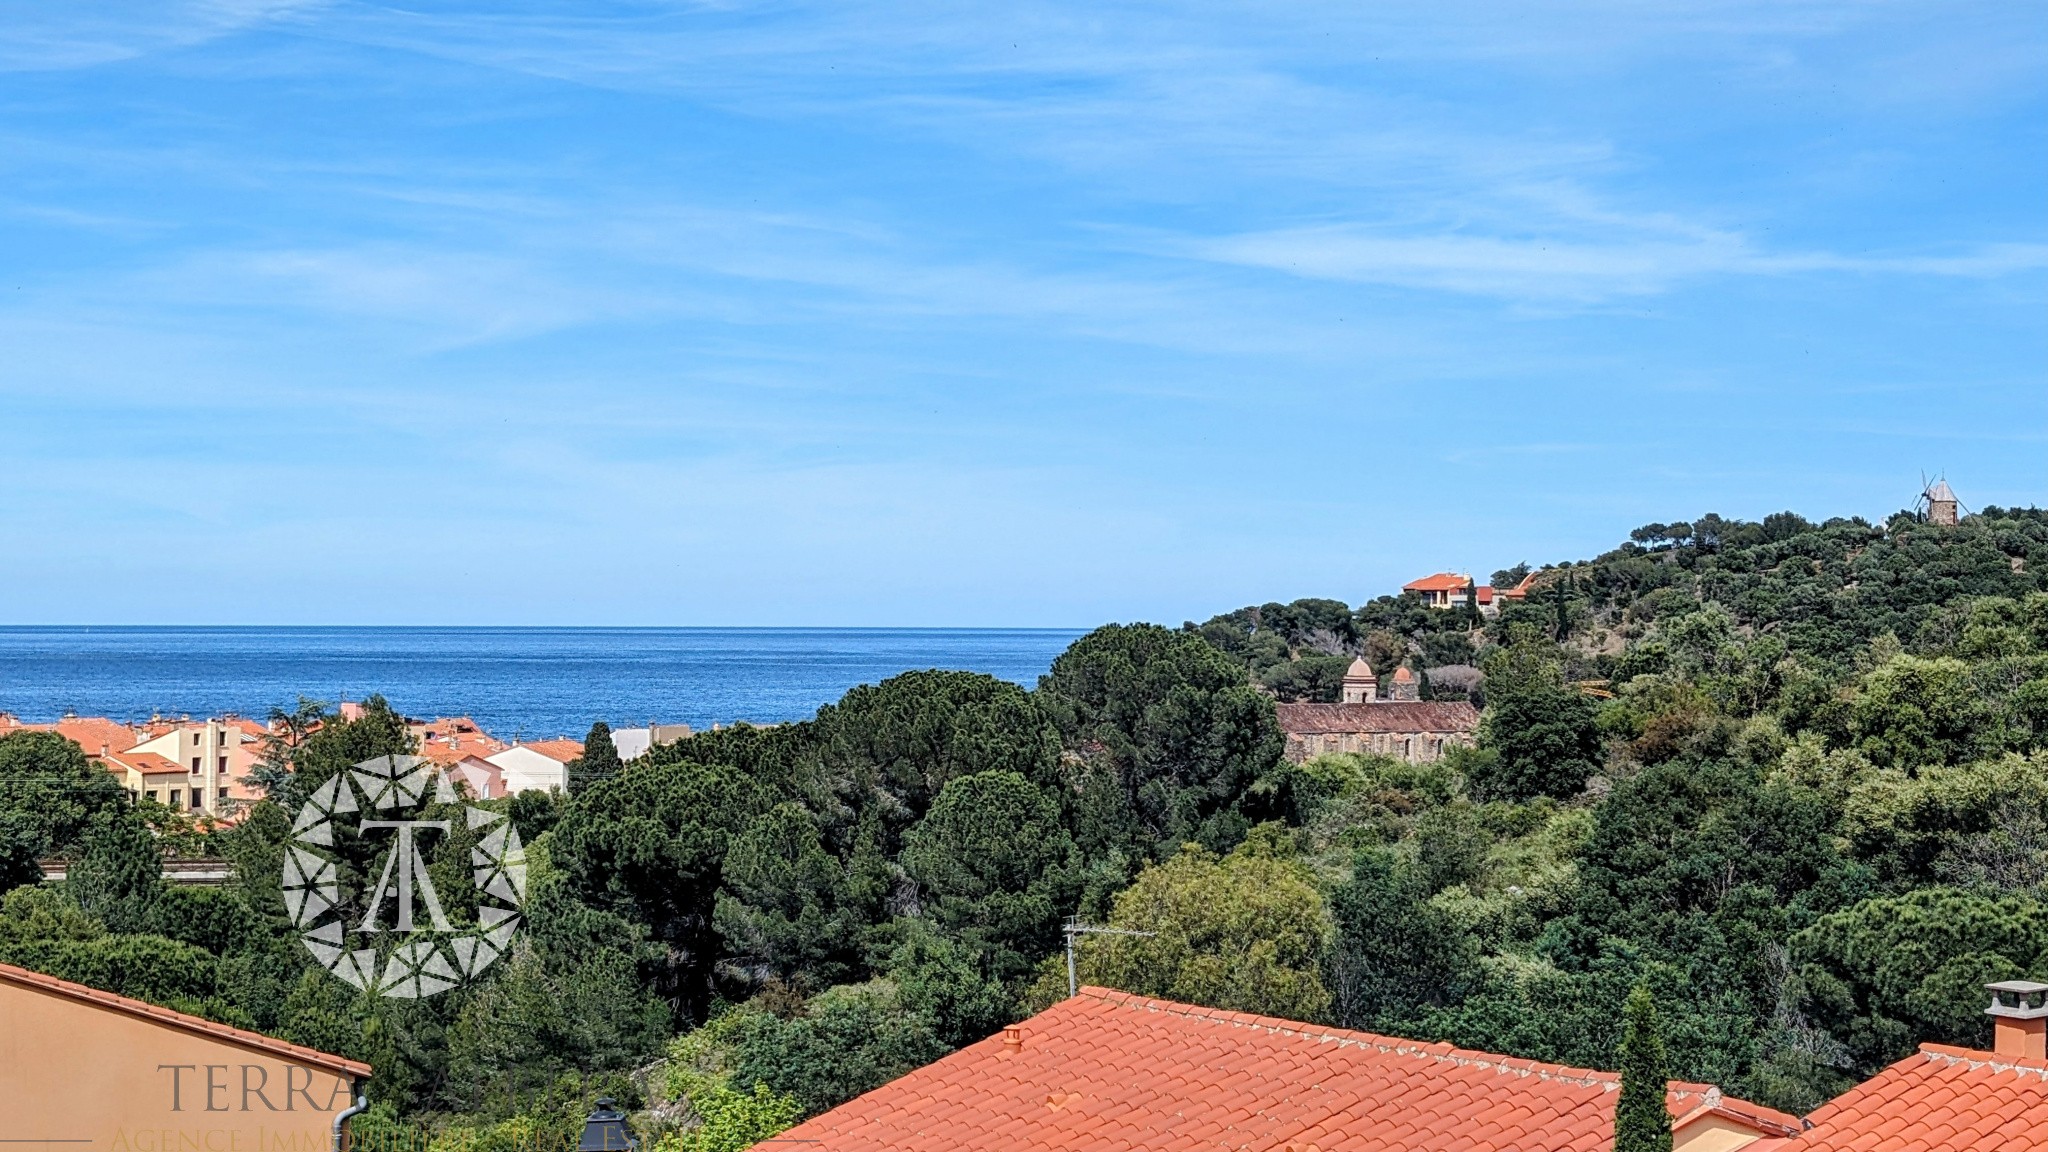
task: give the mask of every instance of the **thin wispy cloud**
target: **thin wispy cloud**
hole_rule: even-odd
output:
[[[1967,449],[1986,503],[2039,480],[2038,444],[2013,431],[2048,425],[2040,352],[2048,325],[2048,151],[2037,146],[2048,107],[2048,19],[2027,5],[1921,0],[1535,0],[1531,3],[1018,3],[996,11],[925,2],[524,4],[208,3],[40,5],[0,0],[0,348],[0,519],[18,538],[110,526],[89,593],[46,553],[0,563],[0,594],[22,618],[209,617],[260,600],[270,618],[328,619],[342,588],[356,620],[398,604],[454,604],[373,560],[394,523],[431,523],[475,548],[631,540],[601,591],[552,560],[469,577],[528,618],[684,622],[710,597],[733,619],[786,619],[790,604],[831,605],[811,621],[914,624],[997,603],[999,622],[1065,624],[1134,611],[1173,621],[1289,589],[1355,596],[1450,562],[1477,570],[1610,544],[1614,527],[1687,510],[1870,512],[1860,492]],[[234,570],[177,576],[150,562],[192,531],[241,542]],[[323,584],[283,585],[263,549],[298,541]]]
[[[78,0],[48,4],[35,0],[0,0],[0,70],[38,71],[83,68],[194,46],[278,21],[281,17],[317,8],[324,0]]]
[[[1272,270],[1312,278],[1464,293],[1537,303],[1597,303],[1617,297],[1665,292],[1684,281],[1713,276],[1784,276],[1808,273],[1986,278],[2048,270],[2048,244],[2001,244],[1955,254],[1908,256],[1866,256],[1810,252],[1770,253],[1735,234],[1645,236],[1620,240],[1444,234],[1413,236],[1384,235],[1367,226],[1337,225],[1261,232],[1181,243],[1178,250],[1197,258]]]

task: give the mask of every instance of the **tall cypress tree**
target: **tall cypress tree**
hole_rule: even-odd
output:
[[[583,754],[569,766],[568,774],[571,793],[579,791],[585,783],[615,774],[622,768],[623,763],[616,750],[608,724],[600,720],[594,723],[585,741]]]
[[[1616,1110],[1614,1152],[1673,1152],[1673,1137],[1666,1102],[1669,1076],[1665,1050],[1657,1029],[1655,1009],[1648,987],[1639,983],[1631,993],[1626,1004],[1623,1039],[1620,1047],[1621,1087]]]

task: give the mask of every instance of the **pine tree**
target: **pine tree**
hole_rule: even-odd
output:
[[[1669,1075],[1664,1047],[1658,1032],[1654,1005],[1647,985],[1639,985],[1630,993],[1625,1010],[1624,1033],[1620,1049],[1621,1085],[1616,1111],[1614,1152],[1673,1152],[1673,1139],[1666,1102]]]
[[[624,766],[614,744],[608,724],[601,720],[594,723],[585,741],[583,754],[569,768],[570,791],[574,793],[590,782],[616,774]]]

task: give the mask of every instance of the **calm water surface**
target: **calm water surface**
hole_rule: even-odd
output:
[[[66,711],[135,720],[155,713],[205,715],[233,712],[259,717],[304,695],[330,702],[382,692],[399,711],[415,716],[470,715],[501,738],[581,735],[596,718],[617,726],[682,722],[700,727],[742,719],[763,722],[805,719],[852,687],[916,668],[972,669],[1030,686],[1080,631],[1024,629],[804,629],[0,627],[0,710],[30,721],[54,719]]]

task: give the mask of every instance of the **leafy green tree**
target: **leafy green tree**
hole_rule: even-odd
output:
[[[1910,774],[1932,766],[1957,763],[1983,751],[1996,751],[1983,743],[1994,717],[1989,702],[1973,683],[1967,663],[1953,658],[1926,659],[1900,654],[1865,676],[1850,713],[1850,728],[1855,747],[1877,766],[1898,768]]]
[[[1225,858],[1191,844],[1170,860],[1143,870],[1131,887],[1116,897],[1109,926],[1152,936],[1087,936],[1076,953],[1083,981],[1157,997],[1285,1018],[1322,1019],[1332,999],[1318,972],[1332,932],[1328,911],[1306,865],[1276,852],[1270,843],[1256,836]]]
[[[2025,757],[2012,755],[1960,765],[1929,767],[1910,777],[1896,772],[1867,774],[1849,786],[1844,801],[1842,831],[1856,856],[1872,865],[1881,879],[1898,888],[1958,881],[1982,887],[2026,889],[2048,878],[2048,752]]]
[[[1807,1015],[1845,1045],[1855,1074],[1864,1077],[1911,1053],[1916,1042],[1931,1041],[1987,1049],[1991,1023],[1983,1012],[1982,985],[1999,980],[2048,976],[2048,911],[2034,895],[1994,895],[1924,887],[1901,895],[1870,899],[1823,918],[1791,938]]]
[[[1002,982],[989,976],[981,954],[959,939],[940,932],[921,921],[908,921],[903,937],[889,958],[887,977],[897,985],[902,1006],[926,1016],[939,1040],[949,1048],[963,1046],[985,1037],[1016,1017],[1016,1002]]]
[[[733,841],[724,862],[723,888],[718,896],[713,919],[730,955],[742,963],[760,965],[773,977],[821,988],[845,981],[860,963],[863,932],[879,909],[861,906],[867,902],[851,899],[847,878],[838,860],[825,850],[822,834],[814,817],[798,802],[784,802],[754,820]]]
[[[87,829],[96,815],[123,803],[122,789],[109,773],[91,764],[78,744],[52,732],[22,731],[0,737],[0,892],[43,879],[38,861],[61,847],[67,847]]]
[[[668,1023],[666,1007],[639,987],[631,953],[599,950],[570,958],[527,945],[493,967],[488,978],[470,994],[447,1034],[448,1096],[471,1107],[486,1105],[491,1099],[516,1100],[557,1081],[564,1074],[630,1067],[657,1053]]]
[[[1461,923],[1429,900],[1430,888],[1420,869],[1383,848],[1365,848],[1353,854],[1350,879],[1331,890],[1329,903],[1336,933],[1328,967],[1337,1021],[1344,1026],[1407,1035],[1419,1029],[1429,1009],[1462,1000],[1478,960],[1477,949]]]
[[[1096,854],[1121,846],[1150,854],[1192,840],[1223,849],[1236,842],[1248,824],[1234,808],[1245,791],[1278,760],[1283,744],[1271,700],[1246,683],[1242,668],[1198,636],[1149,625],[1110,625],[1082,637],[1057,658],[1039,686],[1070,748],[1076,749],[1088,769],[1083,786],[1109,793],[1084,801],[1097,824],[1082,824],[1083,847]]]
[[[1483,796],[1518,800],[1543,795],[1566,798],[1578,793],[1597,769],[1601,746],[1596,704],[1566,679],[1560,664],[1531,644],[1496,650],[1485,662],[1487,707],[1479,734],[1480,747],[1496,755],[1471,784]]]
[[[1618,1057],[1621,1068],[1621,1086],[1615,1114],[1615,1152],[1672,1152],[1673,1135],[1666,1102],[1669,1076],[1664,1045],[1659,1033],[1655,1008],[1649,987],[1640,984],[1631,992],[1626,1005],[1623,1037]]]
[[[321,1051],[356,1059],[365,1059],[372,1054],[363,1028],[367,1013],[358,1006],[360,994],[326,972],[315,968],[304,968],[291,985],[274,1027],[275,1034],[286,1040]]]
[[[655,1152],[738,1152],[787,1128],[802,1116],[802,1107],[794,1098],[756,1080],[748,1091],[734,1088],[732,1062],[734,1040],[756,1023],[751,1008],[731,1009],[704,1025],[675,1039],[670,1045],[662,1087],[668,1099],[685,1104],[696,1125],[664,1136],[655,1146]]]
[[[801,1107],[794,1097],[772,1091],[766,1083],[756,1083],[752,1091],[743,1093],[724,1085],[714,1085],[691,1096],[692,1106],[701,1121],[698,1126],[664,1137],[655,1146],[655,1152],[743,1152],[789,1128],[802,1116]]]
[[[94,817],[65,883],[81,909],[117,933],[147,932],[156,926],[158,905],[163,901],[162,859],[155,839],[138,814],[119,804],[102,810]]]
[[[415,755],[417,747],[407,728],[404,717],[395,712],[381,695],[372,695],[363,701],[361,714],[351,721],[323,711],[310,718],[295,715],[294,721],[317,722],[318,726],[293,746],[274,741],[266,747],[266,757],[275,756],[282,759],[277,790],[269,796],[286,810],[295,813],[315,789],[332,777],[356,765],[383,756]],[[319,707],[317,703],[302,700],[301,707]]]
[[[826,822],[830,831],[850,837],[860,825],[862,814],[871,808],[880,816],[881,852],[894,854],[902,832],[921,818],[950,779],[983,771],[1011,771],[1046,786],[1058,782],[1059,735],[1036,701],[1016,684],[978,673],[931,670],[905,673],[877,684],[855,687],[836,704],[821,708],[814,723],[818,778],[798,784],[797,791]]]
[[[721,951],[713,916],[729,842],[763,807],[756,785],[733,768],[649,759],[636,760],[616,776],[595,782],[566,808],[552,834],[551,861],[561,872],[569,894],[593,908],[614,913],[643,928],[660,953],[644,974],[656,994],[671,1003],[684,1019],[700,1019],[709,1005],[711,977]]]
[[[69,893],[56,886],[24,886],[10,891],[0,898],[0,951],[41,942],[85,942],[99,939],[106,934],[104,926],[81,909]]]
[[[269,712],[266,734],[259,740],[256,763],[243,782],[260,790],[265,797],[273,799],[288,798],[294,771],[294,760],[301,745],[315,732],[334,718],[324,702],[301,696],[293,709],[275,707]]]
[[[1058,806],[1044,791],[1016,772],[975,773],[949,782],[923,820],[907,835],[901,859],[906,872],[928,895],[927,911],[935,921],[989,952],[993,970],[1003,977],[1021,975],[1035,958],[1056,944],[1058,925],[1078,894],[1080,863],[1077,851],[1060,823]]]
[[[201,949],[151,934],[110,934],[96,921],[87,919],[84,930],[63,911],[30,904],[20,911],[29,916],[53,916],[63,929],[60,935],[30,935],[23,932],[10,942],[0,935],[0,961],[142,1000],[207,1015],[216,992],[215,959]],[[11,920],[17,911],[11,902],[7,910]]]
[[[1338,655],[1309,655],[1293,661],[1274,665],[1263,673],[1259,681],[1281,701],[1294,702],[1335,702],[1340,699],[1343,677],[1353,657]]]
[[[1652,765],[1618,787],[1596,812],[1594,829],[1580,856],[1576,906],[1559,933],[1583,932],[1581,955],[1594,955],[1602,938],[1623,938],[1651,955],[1727,965],[1725,977],[1761,995],[1770,978],[1762,968],[1762,945],[1853,901],[1867,884],[1867,873],[1842,857],[1835,846],[1833,815],[1817,793],[1790,784],[1758,781],[1752,773],[1727,764],[1683,765]]]
[[[836,987],[811,998],[796,1017],[785,1019],[759,1010],[743,1010],[727,1029],[732,1084],[750,1090],[764,1084],[777,1093],[793,1097],[806,1115],[825,1111],[940,1057],[946,1051],[925,1015],[903,1007],[896,987],[885,979]]]

